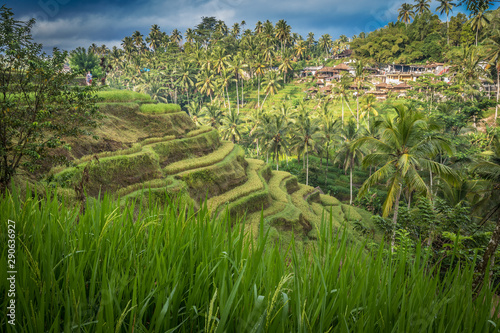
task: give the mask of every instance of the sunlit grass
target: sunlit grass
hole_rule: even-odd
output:
[[[16,221],[16,267],[17,273],[16,308],[16,327],[7,325],[7,316],[0,317],[0,327],[7,332],[51,332],[68,331],[91,332],[162,332],[169,331],[192,332],[248,332],[495,332],[500,326],[499,312],[491,314],[492,292],[487,285],[475,299],[472,293],[473,268],[465,264],[439,275],[439,267],[430,267],[423,250],[417,248],[413,257],[401,249],[393,258],[381,247],[370,253],[357,246],[348,246],[346,240],[334,232],[331,222],[322,221],[317,240],[304,254],[298,250],[293,240],[286,249],[270,243],[261,223],[257,237],[246,237],[244,221],[212,219],[205,206],[196,213],[191,206],[175,200],[163,207],[150,203],[149,208],[123,207],[108,197],[89,201],[84,215],[54,198],[47,200],[29,193],[21,200],[17,194],[0,198],[0,234],[2,238],[0,249],[0,295],[6,295],[7,219]],[[7,306],[8,297],[1,297],[0,305],[4,310]]]

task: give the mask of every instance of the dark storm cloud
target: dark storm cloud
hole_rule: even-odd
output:
[[[36,41],[43,44],[46,50],[51,50],[55,46],[64,49],[70,50],[80,46],[87,46],[92,43],[105,44],[109,47],[120,44],[122,39],[138,29],[146,37],[152,24],[158,24],[162,30],[169,33],[176,28],[183,32],[188,28],[194,28],[200,21],[202,16],[213,16],[224,21],[230,27],[236,22],[247,21],[245,28],[254,29],[255,23],[259,20],[263,22],[268,19],[274,23],[281,19],[285,19],[294,31],[305,37],[312,31],[317,39],[326,32],[335,38],[342,34],[349,37],[362,31],[369,32],[384,26],[387,22],[396,20],[399,8],[405,0],[376,1],[372,0],[277,0],[273,1],[265,0],[93,0],[84,1],[72,0],[17,0],[7,2],[7,6],[13,8],[16,18],[26,20],[34,16],[38,21],[32,33]],[[438,6],[434,0],[432,8]]]

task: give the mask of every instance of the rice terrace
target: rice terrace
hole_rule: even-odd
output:
[[[0,8],[0,317],[0,332],[500,332],[500,135],[498,113],[500,90],[500,12],[498,0],[416,0],[411,3],[355,2],[368,11],[385,10],[388,15],[378,27],[348,36],[334,31],[353,31],[339,20],[368,14],[346,11],[344,3],[328,9],[338,20],[338,26],[322,25],[323,16],[292,0],[273,24],[274,7],[256,15],[248,3],[209,5],[177,4],[167,19],[152,15],[165,9],[166,4],[123,2],[120,9],[113,3],[23,0]],[[187,11],[203,14],[194,23],[179,23]],[[313,32],[307,32],[291,13],[300,13]],[[119,19],[116,13],[133,12],[138,20]],[[99,8],[99,14],[89,12],[91,5]],[[142,35],[143,21],[149,30]]]

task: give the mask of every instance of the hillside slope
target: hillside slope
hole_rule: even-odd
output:
[[[237,218],[246,215],[247,226],[254,234],[258,233],[261,217],[265,218],[264,225],[277,240],[278,235],[304,240],[315,239],[321,221],[331,221],[336,228],[347,227],[348,232],[354,236],[356,227],[366,230],[373,229],[368,212],[343,204],[333,197],[321,194],[315,188],[298,183],[297,178],[286,172],[272,170],[262,160],[246,159],[242,148],[230,142],[221,141],[216,130],[209,127],[197,128],[185,112],[174,110],[166,112],[145,113],[139,102],[130,101],[117,103],[101,103],[100,107],[105,119],[98,132],[100,140],[74,142],[72,151],[76,167],[52,169],[50,179],[69,196],[74,195],[73,187],[81,181],[85,166],[88,170],[89,179],[85,187],[88,195],[95,197],[106,191],[120,197],[124,205],[133,201],[146,204],[153,198],[164,202],[168,195],[179,195],[196,206],[205,199],[208,207],[214,216],[229,213]]]

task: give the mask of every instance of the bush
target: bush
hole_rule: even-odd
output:
[[[102,102],[122,102],[145,101],[149,101],[152,99],[149,95],[128,90],[112,90],[108,91],[99,91],[97,94],[98,97],[102,99]]]
[[[181,111],[181,107],[179,105],[175,104],[168,104],[160,103],[158,104],[142,104],[140,107],[140,111],[144,113],[151,113],[155,114],[162,113],[172,113],[179,112]]]

